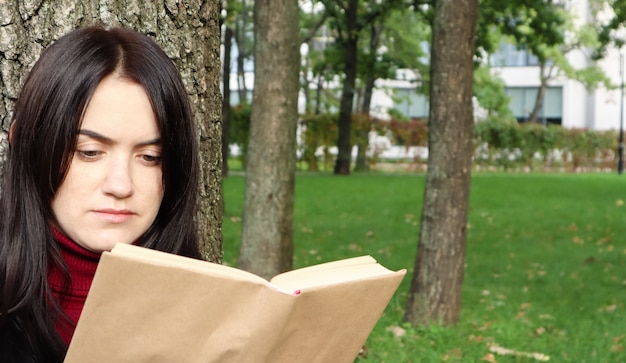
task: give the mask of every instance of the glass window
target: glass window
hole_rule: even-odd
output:
[[[428,98],[424,95],[420,94],[414,89],[399,88],[395,90],[395,96],[397,99],[397,103],[393,106],[405,116],[411,118],[424,118],[428,117],[429,109],[429,103]]]
[[[540,64],[537,57],[525,49],[520,49],[515,45],[508,43],[501,43],[499,48],[490,58],[490,65],[499,67],[516,66],[536,66]]]
[[[510,97],[511,101],[509,106],[513,114],[519,122],[523,122],[527,121],[535,105],[538,89],[538,87],[511,87],[506,89],[506,94]],[[543,103],[538,115],[539,121],[546,123],[551,123],[562,124],[562,87],[548,87],[544,95]]]

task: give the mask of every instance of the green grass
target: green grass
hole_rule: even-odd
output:
[[[461,321],[454,327],[431,326],[412,329],[402,322],[416,250],[424,183],[424,175],[353,175],[349,177],[305,173],[298,175],[296,186],[294,265],[298,267],[363,254],[370,254],[390,269],[408,268],[409,272],[367,342],[367,353],[357,362],[537,362],[533,358],[489,353],[491,343],[520,352],[537,352],[547,355],[554,362],[626,362],[626,204],[626,176],[602,174],[577,175],[567,174],[475,174],[472,180],[468,240]],[[226,263],[235,265],[241,231],[244,179],[241,175],[225,178],[224,257]],[[396,338],[390,330],[394,327],[406,335]]]

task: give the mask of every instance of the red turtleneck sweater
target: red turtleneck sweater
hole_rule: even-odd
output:
[[[90,251],[82,247],[67,237],[53,227],[52,232],[54,237],[59,243],[60,248],[71,278],[70,284],[65,295],[61,296],[63,289],[64,281],[62,271],[53,265],[48,274],[48,282],[55,296],[58,300],[62,309],[72,322],[70,323],[66,322],[64,318],[60,318],[56,325],[56,329],[64,341],[69,344],[74,332],[76,324],[80,316],[98,264],[101,254]]]

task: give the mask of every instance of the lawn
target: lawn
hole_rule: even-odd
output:
[[[474,174],[472,181],[466,263],[461,321],[453,328],[434,325],[412,329],[402,322],[416,250],[425,175],[357,175],[338,177],[326,174],[298,174],[296,185],[294,266],[298,267],[368,253],[391,269],[408,268],[409,272],[367,342],[365,352],[356,362],[537,362],[546,357],[555,362],[626,362],[626,204],[626,177],[612,174]],[[243,176],[229,176],[224,181],[225,205],[224,225],[224,262],[231,265],[235,264],[241,232],[244,180]],[[489,350],[494,345],[511,350],[505,356]],[[522,353],[539,353],[543,355],[528,356]]]

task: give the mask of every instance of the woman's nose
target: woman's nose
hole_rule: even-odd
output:
[[[131,172],[130,162],[127,160],[112,160],[111,165],[104,179],[102,187],[103,192],[114,196],[118,198],[125,198],[131,196],[134,192],[134,187]]]

